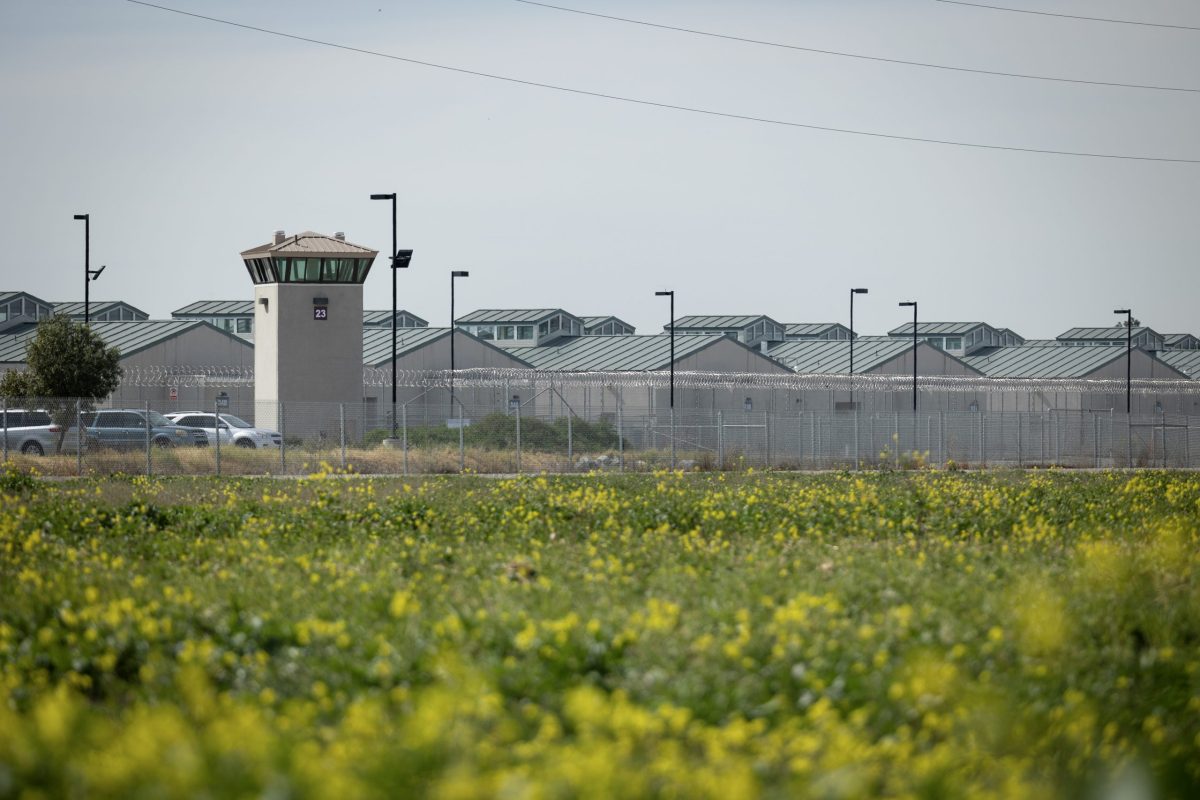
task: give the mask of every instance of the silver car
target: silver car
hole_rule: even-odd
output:
[[[280,447],[283,438],[279,432],[256,428],[245,421],[233,415],[222,413],[220,417],[220,441],[222,445],[230,445],[246,448],[259,448]],[[214,444],[217,431],[214,421],[214,414],[210,412],[189,411],[191,412],[174,412],[166,415],[167,419],[179,426],[201,430],[206,434],[210,445]]]
[[[0,426],[9,452],[19,452],[23,454],[40,456],[58,452],[59,442],[61,438],[63,453],[75,453],[79,444],[78,427],[70,425],[63,437],[63,426],[54,423],[51,413],[45,410],[8,409],[0,414]],[[82,442],[85,452],[87,448],[86,436]]]

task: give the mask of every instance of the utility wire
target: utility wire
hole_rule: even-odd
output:
[[[841,51],[830,50],[750,38],[670,25],[570,8],[532,0],[513,0],[522,4],[636,25],[749,44],[848,58],[926,68],[1020,79],[1035,80],[1131,89],[1200,93],[1200,88],[1192,88],[1066,78],[1062,77],[979,69],[908,60]]]
[[[1075,151],[1001,145],[920,137],[803,123],[666,103],[598,92],[516,78],[430,62],[311,38],[177,9],[141,0],[125,0],[130,3],[171,13],[288,39],[456,73],[578,95],[704,115],[788,127],[884,139],[978,149],[1088,158],[1188,164],[1200,164],[1200,159],[1177,158]]]
[[[1013,13],[1020,13],[1097,22],[1185,30],[1200,30],[1200,26],[1193,26],[1147,22],[1122,19],[1096,17],[1058,13],[991,5],[960,0],[935,0],[938,2]]]

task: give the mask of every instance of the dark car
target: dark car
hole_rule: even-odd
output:
[[[173,424],[158,412],[135,409],[106,409],[84,414],[83,420],[89,443],[93,447],[120,449],[134,449],[145,446],[148,436],[151,444],[160,447],[191,446],[208,446],[207,436],[201,431],[187,428]]]

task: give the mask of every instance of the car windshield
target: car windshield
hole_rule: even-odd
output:
[[[175,424],[158,412],[151,411],[149,415],[150,424],[155,427],[171,426]]]
[[[232,415],[224,414],[221,415],[221,419],[232,427],[241,428],[248,428],[252,427],[250,424],[239,418]]]

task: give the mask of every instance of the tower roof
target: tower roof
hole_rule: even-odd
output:
[[[348,241],[338,236],[329,236],[311,231],[305,231],[289,236],[276,235],[276,240],[244,251],[240,254],[242,258],[249,258],[269,256],[337,257],[350,256],[360,256],[374,259],[378,251]]]

